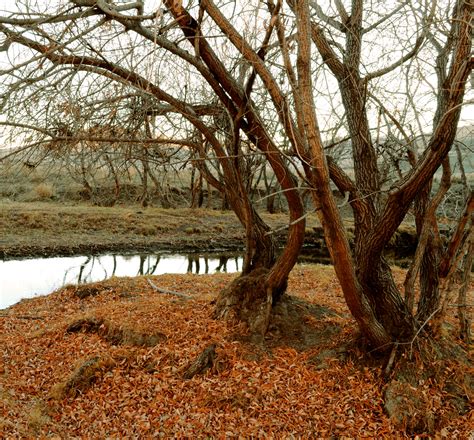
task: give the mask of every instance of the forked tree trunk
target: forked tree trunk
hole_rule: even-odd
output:
[[[439,285],[440,279],[439,275],[440,255],[440,250],[439,233],[437,230],[437,224],[434,222],[430,224],[434,227],[428,233],[426,246],[424,251],[420,269],[420,299],[418,305],[416,316],[419,322],[423,324],[432,318],[440,306],[440,294]],[[422,245],[419,241],[418,246]],[[421,233],[421,226],[419,230]]]
[[[249,199],[244,204],[241,198],[229,197],[230,204],[238,216],[242,216],[242,221],[246,230],[246,246],[242,274],[228,286],[222,290],[217,300],[214,315],[217,318],[235,319],[246,324],[253,339],[258,342],[262,340],[268,328],[272,308],[286,290],[288,276],[300,252],[304,236],[305,224],[303,220],[294,225],[290,225],[287,243],[281,255],[276,259],[276,242],[268,226],[261,218],[255,210]],[[296,211],[301,212],[302,206],[301,202],[296,202]]]
[[[272,239],[255,215],[246,191],[237,192],[237,199],[228,201],[239,206],[238,198],[243,196],[240,212],[233,207],[246,230],[247,242],[251,244],[247,259],[253,262],[246,267],[250,272],[236,280],[246,285],[246,289],[241,289],[236,285],[232,286],[217,299],[216,315],[221,316],[233,313],[248,323],[253,333],[261,338],[265,333],[274,296],[280,296],[286,285],[288,275],[295,263],[303,242],[305,224],[301,199],[297,191],[296,182],[258,114],[250,103],[250,97],[256,76],[256,68],[250,73],[244,88],[235,80],[202,34],[200,24],[191,15],[181,2],[165,0],[164,4],[173,16],[185,36],[198,53],[200,59],[212,73],[212,77],[201,69],[204,76],[226,109],[233,124],[233,141],[228,150],[236,159],[240,154],[238,141],[240,130],[244,131],[248,138],[258,149],[264,153],[274,172],[288,202],[290,213],[290,221],[287,244],[281,255],[270,268],[266,268],[273,259],[271,255],[274,246],[265,244]],[[231,177],[240,173],[238,164],[230,169],[230,162],[225,159],[227,154],[212,134],[197,120],[193,119],[193,123],[206,137],[218,157],[223,168],[227,186],[237,183],[237,189],[245,188],[244,183]],[[212,2],[202,1],[201,6],[237,47],[242,48],[239,37],[219,8]],[[271,21],[258,54],[245,44],[248,55],[252,55],[261,63],[265,55],[274,26],[274,20]],[[244,313],[248,306],[251,312],[247,319]]]
[[[368,78],[362,79],[359,74],[361,52],[363,3],[359,1],[352,2],[352,10],[344,25],[346,29],[346,54],[341,62],[320,28],[316,25],[310,26],[309,6],[306,0],[296,2],[290,2],[297,18],[299,51],[298,58],[299,90],[303,97],[301,105],[309,151],[314,162],[312,183],[316,193],[315,201],[338,277],[351,312],[372,344],[377,347],[389,346],[396,341],[407,341],[416,335],[420,327],[407,307],[393,279],[390,269],[383,256],[384,248],[405,216],[419,189],[427,186],[434,173],[446,156],[454,138],[467,78],[469,73],[472,7],[468,2],[460,1],[454,10],[453,28],[454,48],[450,70],[442,85],[443,99],[439,100],[434,132],[425,154],[417,163],[413,172],[392,189],[383,207],[377,195],[381,189],[378,177],[377,158],[371,139],[366,112],[366,90]],[[313,103],[309,64],[310,54],[308,34],[312,37],[323,58],[338,80],[352,142],[355,173],[355,181],[342,173],[337,177],[343,190],[350,192],[355,220],[355,266],[352,260],[340,218],[334,206],[334,200],[328,192],[329,182],[325,174],[327,166],[322,149]],[[422,286],[424,297],[420,304],[420,317],[427,318],[437,306],[438,297],[437,261],[437,251],[430,240],[422,265]]]

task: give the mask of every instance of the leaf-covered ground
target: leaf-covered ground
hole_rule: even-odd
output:
[[[150,278],[157,287],[191,295],[191,300],[156,292],[145,278],[118,278],[86,287],[81,300],[76,287],[70,286],[48,296],[24,301],[2,312],[0,319],[0,438],[88,438],[92,439],[121,438],[402,438],[406,435],[394,427],[384,412],[382,401],[384,382],[380,368],[362,360],[355,338],[356,330],[346,308],[332,268],[321,266],[300,266],[292,272],[288,291],[302,300],[330,309],[335,313],[304,315],[306,344],[301,345],[281,334],[269,340],[263,348],[254,346],[241,337],[242,329],[212,318],[212,299],[236,275],[167,275]],[[420,384],[420,391],[429,394],[439,428],[437,438],[469,439],[473,429],[473,412],[454,418],[453,408],[446,404],[446,391],[441,384]],[[192,361],[211,343],[215,343],[217,356],[212,368],[190,379],[184,379],[183,374]],[[96,328],[68,331],[80,319],[97,324]],[[150,343],[150,334],[158,338]]]

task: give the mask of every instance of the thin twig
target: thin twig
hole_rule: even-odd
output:
[[[412,355],[413,349],[413,345],[415,341],[423,329],[430,321],[440,310],[441,308],[439,307],[435,310],[434,310],[422,324],[417,331],[410,342],[410,358]]]
[[[317,211],[314,209],[310,211],[309,211],[300,217],[295,220],[291,222],[287,225],[285,225],[276,229],[274,229],[265,233],[265,235],[271,235],[279,232],[286,229],[295,224],[301,221],[311,214]]]
[[[385,377],[388,377],[393,367],[394,362],[396,354],[398,349],[398,345],[396,344],[394,344],[391,351],[387,364],[384,370],[384,373]]]
[[[157,292],[166,294],[178,296],[188,300],[193,299],[193,297],[185,294],[160,288],[155,285],[150,279],[147,279],[147,281],[152,288]]]

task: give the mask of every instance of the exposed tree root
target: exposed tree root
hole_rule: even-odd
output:
[[[74,397],[88,389],[88,388],[108,371],[110,371],[115,366],[115,362],[111,357],[103,358],[96,356],[87,360],[78,366],[70,376],[64,381],[53,386],[50,392],[51,397],[59,400],[65,397]]]
[[[165,334],[158,332],[152,334],[148,334],[125,328],[115,326],[112,324],[101,318],[91,317],[85,317],[77,320],[71,323],[66,330],[67,333],[73,333],[82,331],[86,333],[96,333],[110,343],[114,345],[127,345],[152,347],[167,339]]]
[[[216,354],[215,350],[217,345],[213,343],[207,346],[192,363],[188,366],[184,372],[183,377],[185,379],[190,379],[198,374],[202,374],[209,369],[213,367],[216,358]]]
[[[268,269],[262,268],[254,271],[247,275],[241,276],[236,279],[221,292],[216,302],[214,317],[235,320],[246,324],[252,337],[255,342],[262,342],[269,325],[273,299],[273,292],[267,288],[267,281]]]
[[[251,342],[262,343],[265,339],[271,345],[288,344],[300,350],[316,344],[340,330],[332,325],[322,325],[320,329],[314,324],[326,317],[336,314],[328,308],[312,304],[280,292],[275,292],[267,286],[268,269],[260,268],[249,274],[238,278],[220,292],[214,312],[214,318],[234,320],[245,324],[249,332]],[[314,320],[312,325],[307,324],[307,319]]]

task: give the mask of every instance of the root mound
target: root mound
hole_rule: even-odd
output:
[[[273,291],[267,287],[267,281],[268,269],[260,268],[247,275],[241,276],[236,279],[228,286],[222,290],[216,302],[216,307],[214,313],[214,317],[218,319],[224,318],[225,319],[235,320],[246,324],[254,341],[261,342],[267,330],[270,320],[270,316],[273,300]]]
[[[334,311],[327,307],[314,304],[292,296],[284,294],[272,310],[268,331],[266,336],[267,344],[278,346],[290,346],[298,350],[305,350],[312,347],[326,344],[331,337],[339,333],[340,327],[337,323],[330,322],[326,319],[337,315]]]
[[[216,302],[214,318],[223,318],[243,322],[249,330],[251,342],[262,343],[265,339],[267,344],[274,345],[286,345],[301,350],[323,343],[331,336],[340,330],[339,326],[325,322],[326,317],[334,316],[335,312],[328,308],[313,304],[280,292],[274,292],[267,284],[268,269],[259,269],[247,275],[237,278],[228,286],[222,290]]]
[[[416,350],[401,350],[396,366],[384,391],[384,407],[392,422],[399,429],[405,430],[410,435],[433,434],[451,420],[469,412],[474,395],[474,376],[472,372],[472,361],[467,353],[454,341],[421,340]]]

